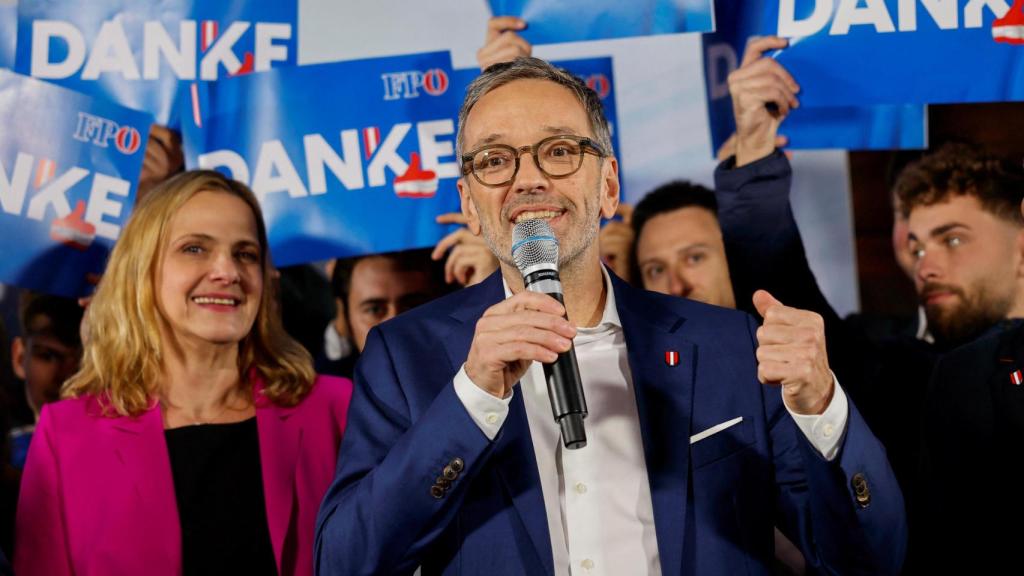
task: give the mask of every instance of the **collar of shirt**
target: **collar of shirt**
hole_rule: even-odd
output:
[[[614,291],[609,274],[602,264],[601,270],[606,292],[605,304],[601,319],[597,325],[592,327],[578,327],[577,336],[573,339],[576,345],[585,344],[602,338],[610,334],[622,329],[621,321],[617,309]],[[505,299],[510,298],[512,294],[507,281],[502,277]]]

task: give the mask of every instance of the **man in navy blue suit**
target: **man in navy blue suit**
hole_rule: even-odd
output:
[[[747,314],[633,289],[602,268],[596,239],[601,217],[613,216],[619,200],[617,167],[600,101],[580,80],[537,59],[523,58],[488,68],[469,88],[461,111],[457,141],[464,174],[458,185],[471,232],[482,235],[500,262],[500,270],[485,281],[379,325],[371,331],[355,375],[356,384],[335,482],[326,495],[317,524],[317,574],[408,574],[421,566],[423,574],[766,574],[773,560],[773,526],[778,526],[801,548],[810,566],[825,573],[885,574],[898,572],[907,542],[903,501],[882,448],[829,371],[819,316],[782,305],[764,291],[755,295],[755,306],[766,319],[761,329]],[[546,218],[560,242],[559,264],[566,306],[547,296],[527,291],[511,257],[511,236],[516,221]],[[589,410],[585,448],[564,450],[551,411],[540,363],[550,361],[574,344]]]

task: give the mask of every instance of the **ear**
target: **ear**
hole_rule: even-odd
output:
[[[12,349],[11,353],[13,370],[18,379],[23,381],[26,379],[27,375],[24,364],[25,356],[27,351],[24,341],[22,337],[15,337],[12,342]]]
[[[1016,235],[1016,255],[1018,259],[1017,270],[1018,278],[1024,278],[1024,227],[1020,227]]]
[[[615,216],[620,200],[620,186],[618,176],[618,166],[616,157],[607,157],[602,164],[601,206],[601,214],[605,219],[609,219]]]
[[[479,236],[481,231],[479,215],[477,211],[469,190],[469,185],[466,181],[466,177],[461,177],[456,182],[460,197],[461,205],[461,211],[467,220],[467,227],[474,236]]]

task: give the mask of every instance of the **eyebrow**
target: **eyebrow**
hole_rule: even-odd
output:
[[[931,230],[928,234],[928,236],[934,238],[945,234],[948,232],[961,228],[970,232],[970,228],[968,225],[958,222],[952,222],[937,227]],[[920,239],[912,232],[908,232],[908,240],[917,241]]]
[[[188,240],[199,240],[209,242],[216,242],[218,239],[211,235],[203,233],[188,233],[179,237],[172,242],[173,245]],[[259,242],[251,239],[242,239],[232,243],[233,246],[250,246],[259,248]]]

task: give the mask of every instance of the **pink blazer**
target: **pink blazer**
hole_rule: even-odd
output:
[[[177,576],[181,574],[181,534],[169,457],[159,406],[133,418],[99,416],[99,404],[93,396],[48,404],[43,411],[31,444],[21,486],[17,515],[14,563],[18,576],[35,576],[139,574]],[[280,408],[258,395],[264,384],[257,382],[256,414],[267,518],[279,575],[312,574],[315,521],[320,503],[332,480],[352,390],[351,380],[320,376],[310,394],[296,407]]]

